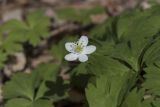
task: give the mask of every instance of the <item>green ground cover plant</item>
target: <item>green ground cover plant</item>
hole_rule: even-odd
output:
[[[11,79],[7,81],[3,87],[3,94],[5,101],[3,106],[6,107],[28,107],[54,107],[56,102],[69,97],[68,92],[73,86],[84,91],[85,95],[85,100],[83,103],[83,107],[160,107],[160,34],[160,6],[155,6],[150,9],[143,11],[140,9],[136,9],[129,12],[127,11],[117,16],[111,18],[107,20],[102,24],[97,25],[88,32],[89,44],[96,46],[96,51],[92,54],[88,56],[88,61],[84,62],[76,62],[78,61],[71,62],[64,60],[65,55],[67,52],[65,49],[65,43],[71,41],[77,41],[78,36],[66,36],[48,50],[52,54],[56,57],[58,63],[49,63],[43,64],[37,67],[29,74],[21,72],[16,73],[12,75]],[[5,23],[0,27],[0,64],[2,69],[9,55],[12,55],[14,52],[23,51],[23,44],[26,42],[33,46],[37,46],[41,41],[49,36],[49,18],[43,15],[43,12],[37,11],[28,15],[25,21],[12,20]],[[79,11],[78,15],[73,9],[66,9],[68,15],[62,10],[58,10],[59,17],[63,17],[63,20],[76,21],[83,25],[90,22],[87,15],[102,12],[99,7],[96,11],[87,10],[83,14],[83,11]],[[61,67],[69,67],[68,71],[71,79],[65,80],[59,75]],[[85,13],[86,20],[82,18]],[[71,65],[75,62],[74,66]]]

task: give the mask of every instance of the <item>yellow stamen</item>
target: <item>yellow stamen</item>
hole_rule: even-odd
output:
[[[83,48],[82,49],[81,45],[77,45],[74,50],[76,53],[80,53],[81,52]]]

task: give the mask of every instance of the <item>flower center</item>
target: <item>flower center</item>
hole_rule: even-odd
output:
[[[80,53],[82,50],[83,49],[81,45],[77,45],[74,50],[76,53]]]

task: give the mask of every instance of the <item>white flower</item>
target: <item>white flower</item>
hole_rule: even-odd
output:
[[[66,43],[65,46],[66,50],[70,52],[70,53],[65,56],[65,60],[70,61],[74,61],[78,59],[80,62],[84,62],[88,60],[88,56],[87,55],[92,53],[96,50],[96,46],[91,45],[87,46],[88,42],[88,37],[86,36],[81,36],[81,38],[76,42],[75,43],[71,42]]]

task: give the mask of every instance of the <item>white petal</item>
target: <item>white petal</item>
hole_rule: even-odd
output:
[[[77,60],[78,56],[77,54],[71,53],[69,55],[68,53],[65,57],[65,60],[70,61],[72,61]]]
[[[96,46],[90,45],[91,46],[86,46],[84,49],[83,54],[90,54],[96,51]]]
[[[71,52],[75,51],[73,50],[75,45],[75,44],[71,42],[69,42],[65,44],[65,47],[67,51]]]
[[[82,55],[78,55],[80,56],[78,57],[80,62],[84,62],[88,60],[88,56],[84,54],[80,54]]]
[[[81,36],[81,37],[78,42],[78,43],[84,45],[82,46],[87,46],[88,42],[88,37],[86,36]]]

